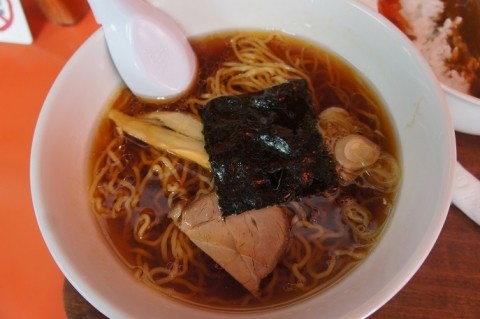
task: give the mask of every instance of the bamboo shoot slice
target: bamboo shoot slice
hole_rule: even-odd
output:
[[[209,157],[204,148],[204,142],[197,140],[174,131],[125,114],[117,110],[112,109],[109,113],[109,118],[115,122],[124,132],[156,148],[161,149],[197,163],[205,168],[210,169]]]

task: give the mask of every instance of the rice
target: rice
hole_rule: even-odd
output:
[[[460,16],[452,20],[448,18],[442,22],[440,20],[445,7],[443,2],[439,0],[430,0],[426,1],[412,0],[402,0],[402,6],[401,13],[409,23],[411,27],[410,34],[415,45],[421,52],[426,59],[441,82],[461,92],[468,93],[470,86],[469,82],[464,75],[459,72],[450,65],[446,65],[448,61],[452,62],[456,50],[450,46],[449,39],[456,35],[457,31],[463,20]]]

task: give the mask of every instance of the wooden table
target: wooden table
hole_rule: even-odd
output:
[[[0,318],[65,318],[67,312],[69,318],[102,318],[64,279],[62,274],[53,261],[44,244],[38,229],[30,199],[29,184],[29,158],[31,141],[36,120],[44,99],[58,72],[74,51],[98,27],[90,13],[75,27],[57,27],[46,22],[34,4],[34,0],[23,0],[23,4],[35,38],[34,44],[30,46],[0,44],[0,142],[2,153],[0,157],[0,195],[2,230],[0,234],[1,255],[0,272]],[[451,207],[443,230],[429,257],[409,283],[388,303],[370,317],[373,318],[480,318],[480,228],[456,208]],[[475,175],[480,178],[480,136],[457,134],[458,157],[460,162]]]

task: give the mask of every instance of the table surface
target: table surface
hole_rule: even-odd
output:
[[[0,271],[0,318],[63,318],[67,317],[76,318],[102,318],[68,284],[48,252],[37,226],[30,197],[29,176],[29,161],[31,142],[37,117],[50,87],[64,64],[75,51],[98,27],[90,13],[78,24],[72,27],[59,27],[46,22],[33,0],[24,0],[22,3],[34,37],[33,46],[0,43],[0,145],[3,152],[0,158],[0,200],[2,228],[0,235],[1,254]],[[370,317],[373,318],[480,318],[480,228],[452,205],[441,234],[432,251],[417,273],[395,297]],[[480,136],[457,134],[458,160],[480,179]]]

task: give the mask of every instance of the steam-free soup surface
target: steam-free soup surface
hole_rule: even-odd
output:
[[[348,136],[362,136],[379,147],[379,156],[375,163],[359,169],[348,168],[336,162],[341,185],[325,192],[282,204],[289,221],[288,244],[276,267],[261,283],[261,295],[256,297],[235,280],[211,258],[193,244],[168,215],[174,206],[194,201],[198,196],[216,191],[212,172],[189,160],[177,156],[171,152],[153,147],[129,135],[116,126],[107,116],[101,121],[93,142],[91,157],[91,182],[89,195],[96,215],[106,237],[123,262],[139,280],[173,298],[207,307],[234,309],[254,309],[293,302],[319,292],[340,279],[365,258],[378,240],[391,214],[400,177],[395,137],[389,118],[375,92],[361,75],[344,61],[328,51],[312,44],[280,33],[248,32],[233,32],[192,39],[191,43],[199,59],[200,71],[195,85],[187,95],[173,101],[155,102],[140,101],[124,87],[109,107],[152,124],[151,113],[159,110],[181,112],[200,120],[199,112],[213,97],[256,92],[293,79],[303,78],[307,81],[313,97],[312,111],[318,119],[318,126],[326,145],[334,158],[341,140]]]

